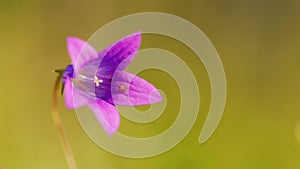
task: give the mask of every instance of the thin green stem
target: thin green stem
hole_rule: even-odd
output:
[[[55,125],[57,128],[60,138],[67,161],[70,169],[77,169],[76,165],[71,149],[67,138],[64,132],[61,121],[60,116],[58,110],[58,98],[59,94],[60,80],[62,77],[62,73],[59,72],[61,71],[54,71],[59,73],[59,75],[56,80],[54,87],[53,96],[53,106],[52,113]]]
[[[63,72],[66,70],[64,69],[55,69],[53,72],[59,73],[60,75],[64,73]]]

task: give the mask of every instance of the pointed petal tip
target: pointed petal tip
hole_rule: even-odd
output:
[[[128,72],[121,71],[117,71],[114,75],[112,82],[112,96],[114,104],[122,106],[135,106],[152,104],[163,101],[163,98],[157,88],[146,80]]]
[[[120,70],[124,70],[133,60],[136,54],[137,54],[141,44],[142,36],[141,38],[142,33],[139,31],[134,33],[130,34],[106,48],[99,53],[99,58],[101,58],[101,66],[111,70],[116,70],[116,69]]]
[[[117,132],[118,128],[110,128],[109,130],[105,130],[105,132],[107,135],[112,137],[116,132]]]
[[[140,45],[142,36],[142,32],[141,31],[137,31],[137,32],[130,34],[120,40],[121,41],[127,41],[127,43],[132,43],[136,45],[138,44],[138,46]]]
[[[140,31],[138,31],[130,35],[129,36],[129,37],[133,37],[139,39],[137,40],[141,41],[142,32]]]
[[[150,100],[150,104],[159,103],[157,102],[162,102],[163,100],[163,98],[160,93],[157,89],[154,89],[150,94],[149,98]]]
[[[133,35],[137,36],[141,36],[142,32],[143,31],[139,30],[138,31],[132,34]]]

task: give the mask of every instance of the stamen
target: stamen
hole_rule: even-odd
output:
[[[98,79],[98,77],[96,76],[94,76],[94,82],[96,85],[97,88],[101,82],[102,84],[103,82],[103,80],[102,79]]]

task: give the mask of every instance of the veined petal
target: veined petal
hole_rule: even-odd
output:
[[[65,104],[68,109],[74,109],[79,108],[86,104],[87,104],[88,100],[85,96],[81,95],[78,90],[74,87],[69,77],[66,77],[64,84],[64,96]]]
[[[158,90],[151,84],[145,80],[137,76],[127,72],[121,71],[116,71],[112,80],[111,88],[113,103],[117,105],[129,106],[133,106],[151,104],[162,101],[163,99],[160,94]]]
[[[117,70],[122,70],[124,69],[131,63],[140,47],[141,39],[141,32],[137,32],[137,33],[132,34],[122,39],[109,47],[100,52],[98,57],[102,59],[100,66],[100,67],[104,67],[107,69],[114,70],[119,69]]]
[[[86,63],[90,61],[98,58],[98,54],[97,52],[91,45],[84,41],[78,38],[74,37],[68,37],[67,40],[67,47],[70,58],[72,62],[73,67],[74,65],[75,76],[75,78],[78,73],[80,68]]]
[[[97,119],[104,129],[107,134],[111,135],[116,132],[119,126],[120,122],[120,116],[118,111],[116,107],[100,99],[95,99],[97,100],[93,100],[89,101],[88,105],[90,108],[94,113]]]

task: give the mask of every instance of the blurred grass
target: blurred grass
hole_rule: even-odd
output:
[[[227,104],[221,124],[211,139],[203,145],[196,143],[209,106],[210,89],[207,75],[203,66],[185,46],[168,38],[146,37],[143,42],[146,47],[160,47],[178,54],[192,69],[200,86],[201,102],[200,114],[195,125],[187,137],[180,144],[170,151],[159,156],[145,159],[131,159],[115,156],[97,147],[82,130],[74,112],[65,109],[62,98],[60,104],[64,125],[72,146],[79,168],[125,168],[219,168],[244,169],[251,168],[295,169],[299,168],[300,146],[295,133],[296,127],[300,119],[299,95],[300,31],[300,2],[296,0],[249,1],[237,0],[222,1],[218,0],[160,1],[156,0],[150,1],[76,1],[66,0],[62,1],[2,0],[0,4],[1,33],[0,50],[1,93],[0,134],[0,166],[6,169],[53,168],[62,169],[68,167],[51,116],[51,99],[52,87],[56,75],[50,71],[56,68],[62,68],[70,62],[66,51],[65,38],[71,35],[86,39],[99,28],[109,22],[122,16],[137,12],[153,11],[170,13],[186,19],[200,28],[212,41],[221,57],[227,75],[228,91]],[[141,130],[146,128],[151,134],[162,130],[170,125],[176,114],[167,111],[165,116],[170,118],[160,119],[162,124],[155,128],[141,126]],[[172,82],[171,78],[161,85],[154,75],[159,77],[165,75],[145,72],[141,76],[163,87]],[[176,109],[176,99],[171,93],[169,97],[174,105],[167,105],[170,110]],[[135,126],[124,120],[122,131]],[[179,92],[174,87],[174,93]],[[156,43],[159,38],[160,44]]]

